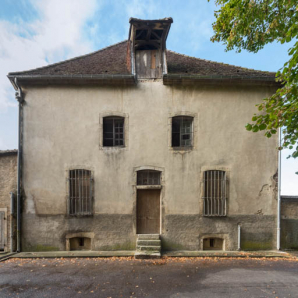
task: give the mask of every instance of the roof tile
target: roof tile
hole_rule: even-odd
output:
[[[95,52],[82,56],[54,64],[32,70],[11,73],[8,75],[45,75],[49,76],[54,75],[84,75],[119,74],[123,75],[132,73],[128,70],[129,66],[127,55],[127,41],[124,41]],[[168,74],[207,76],[213,76],[250,78],[254,78],[254,77],[274,80],[275,76],[275,72],[270,72],[255,70],[197,58],[184,55],[168,50],[167,51],[167,58]]]

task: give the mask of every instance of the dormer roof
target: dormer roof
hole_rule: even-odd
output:
[[[170,28],[171,24],[173,23],[173,19],[170,17],[168,18],[159,19],[153,20],[145,20],[134,18],[130,18],[129,22],[130,24],[129,35],[129,39],[132,43],[135,50],[144,50],[159,49],[164,50],[166,47],[166,41]]]

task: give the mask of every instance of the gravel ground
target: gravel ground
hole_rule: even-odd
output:
[[[298,260],[294,258],[290,259],[277,259],[199,258],[165,258],[158,260],[135,260],[129,256],[125,258],[79,258],[67,259],[63,258],[55,259],[11,259],[0,263],[0,297],[28,297],[32,298],[49,297],[103,297],[107,298],[126,297],[209,297],[239,297],[243,298],[258,297],[298,297]]]

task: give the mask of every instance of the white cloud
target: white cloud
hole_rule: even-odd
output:
[[[160,13],[160,7],[156,3],[151,0],[144,1],[142,0],[134,0],[130,1],[124,1],[126,13],[130,17],[138,18],[143,19],[141,18],[146,19],[150,18],[151,15],[154,20],[158,17],[156,15]]]
[[[27,70],[45,65],[89,52],[93,49],[92,41],[85,40],[83,32],[84,26],[87,20],[93,17],[98,8],[99,3],[95,0],[87,0],[83,1],[79,0],[45,0],[41,1],[37,0],[32,0],[31,3],[39,14],[38,18],[30,23],[24,23],[21,19],[16,23],[4,21],[0,21],[0,112],[4,112],[8,109],[6,108],[17,105],[13,99],[13,91],[6,76],[8,72]]]

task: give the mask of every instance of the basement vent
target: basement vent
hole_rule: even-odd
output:
[[[223,250],[223,239],[219,238],[207,238],[203,239],[203,250]]]
[[[70,250],[91,250],[91,239],[86,237],[74,237],[69,239],[70,241]]]

